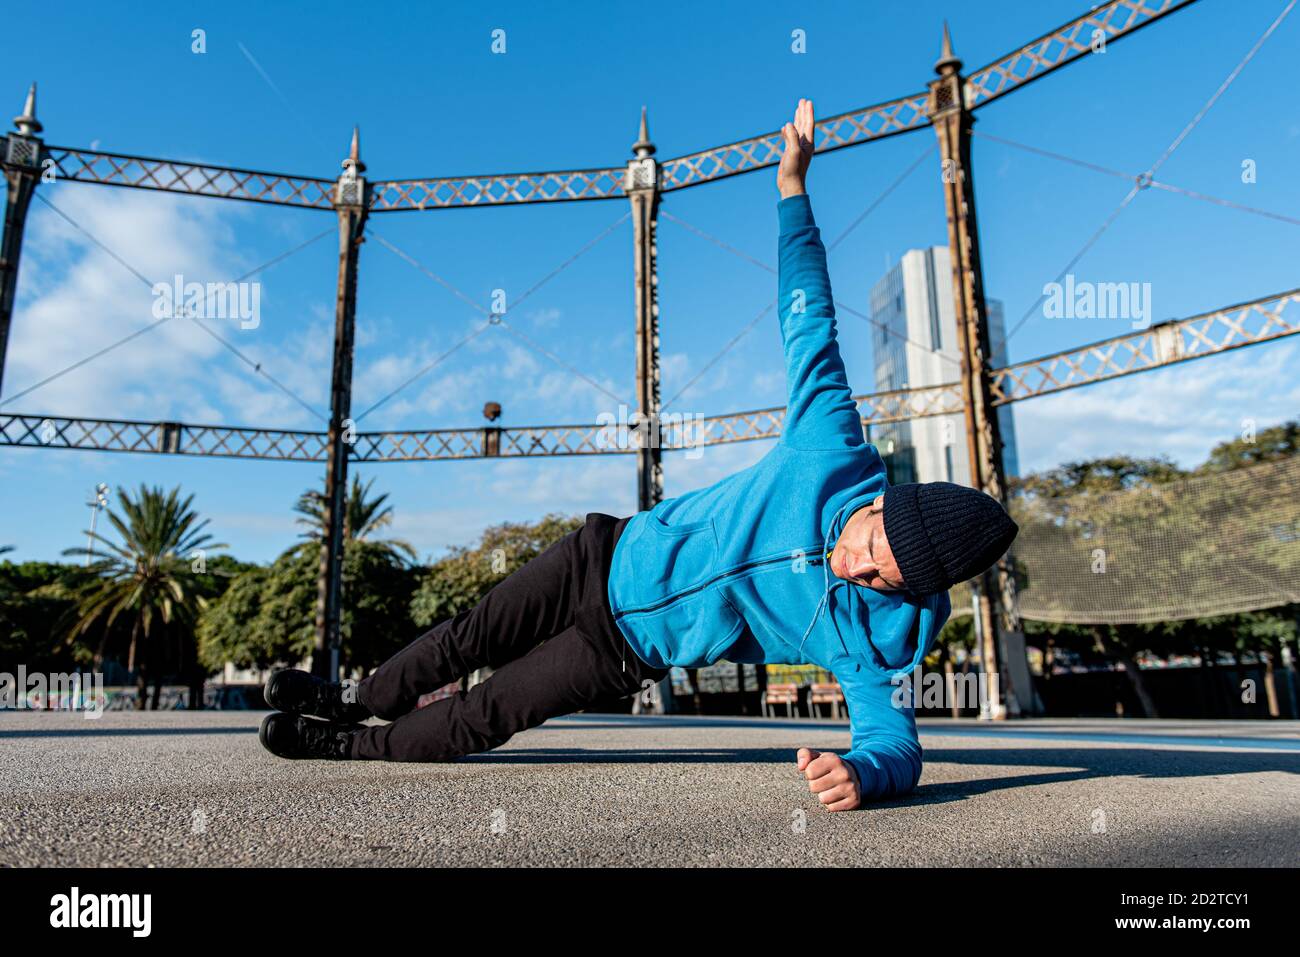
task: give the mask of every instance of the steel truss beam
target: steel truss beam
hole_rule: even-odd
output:
[[[62,147],[46,147],[59,179],[191,194],[331,211],[335,180],[331,180]],[[625,165],[597,169],[424,178],[372,182],[371,212],[379,212],[624,198]],[[1090,53],[1096,30],[1110,43],[1196,1],[1192,0],[1112,0],[969,74],[966,86],[967,107],[974,110]],[[779,133],[767,133],[662,162],[663,193],[769,167],[778,163],[782,147]],[[829,117],[817,123],[817,152],[828,152],[928,126],[925,91]]]
[[[1159,324],[1141,331],[994,370],[991,385],[996,406],[1161,367],[1283,337],[1300,332],[1300,288],[1184,319]]]
[[[1112,0],[1071,21],[968,75],[966,93],[967,109],[976,109],[1090,53],[1095,33],[1099,31],[1107,44],[1190,4],[1196,0]]]
[[[1002,405],[1192,360],[1300,333],[1300,292],[1299,288],[992,371],[993,404]],[[325,461],[326,433],[143,421],[83,419],[21,414],[0,414],[0,446],[62,448],[316,462]],[[639,434],[629,429],[597,424],[503,428],[491,427],[358,433],[348,458],[355,463],[461,459],[634,454]],[[664,416],[659,426],[661,449],[675,451],[780,437],[785,409],[776,407],[707,417]],[[960,384],[953,384],[856,396],[864,426],[963,412]]]
[[[400,180],[375,182],[371,212],[382,212],[475,206],[514,205],[530,203],[612,199],[624,197],[625,166],[600,169]]]
[[[776,165],[783,152],[782,135],[778,131],[664,161],[661,167],[664,180],[663,191],[672,191]],[[903,98],[826,118],[816,123],[816,152],[826,152],[917,129],[930,124],[926,114],[927,93],[918,93]]]
[[[170,160],[52,146],[45,146],[46,156],[53,161],[56,179],[242,200],[269,204],[305,207],[332,211],[336,181],[274,173],[178,162]]]

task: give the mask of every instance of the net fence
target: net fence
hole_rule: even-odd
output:
[[[1047,622],[1115,624],[1144,623],[1246,612],[1300,601],[1300,456],[1265,464],[1117,492],[1078,494],[1064,498],[1016,498],[1011,511],[1021,527],[1015,546],[1021,617]]]

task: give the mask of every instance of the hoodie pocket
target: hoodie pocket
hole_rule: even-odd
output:
[[[680,524],[668,524],[652,513],[648,517],[637,543],[633,593],[637,607],[667,600],[679,592],[696,586],[708,580],[714,573],[718,548],[716,531],[712,520]]]
[[[689,667],[701,667],[716,663],[745,631],[746,622],[717,586],[682,595],[671,602],[654,610],[634,613],[625,622],[636,634],[644,636],[648,645],[657,649],[665,663]]]

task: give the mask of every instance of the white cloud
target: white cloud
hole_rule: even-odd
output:
[[[501,401],[507,407],[505,423],[526,425],[547,421],[595,422],[600,413],[614,410],[614,397],[625,392],[611,377],[573,365],[582,375],[560,365],[510,335],[506,328],[490,328],[403,388],[364,422],[367,428],[429,425],[432,421],[457,428],[478,426],[483,401]],[[358,358],[354,386],[354,409],[364,410],[434,362],[460,340],[483,324],[476,319],[419,343],[417,348],[406,348]]]
[[[705,487],[752,465],[768,453],[775,444],[771,441],[750,441],[702,447],[699,458],[691,459],[688,452],[675,452],[665,455],[665,483],[667,495],[678,495],[690,490]]]
[[[635,512],[635,467],[633,457],[608,455],[559,459],[507,460],[478,464],[472,476],[463,479],[455,493],[439,496],[448,503],[445,507],[427,509],[394,507],[393,536],[410,541],[422,556],[441,554],[448,546],[474,543],[487,527],[507,521],[534,520],[549,512],[582,515],[592,511],[622,516]]]
[[[242,215],[224,206],[160,194],[74,185],[52,192],[51,201],[86,231],[81,232],[44,205],[35,207],[28,230],[20,292],[5,370],[6,398],[155,322],[151,282],[169,282],[177,274],[195,282],[226,281],[247,272],[252,265],[232,228]],[[311,416],[212,337],[186,320],[170,320],[24,396],[9,408],[83,417],[238,421],[242,424],[304,425]],[[323,402],[325,391],[316,370],[309,370],[303,360],[329,354],[330,331],[314,329],[277,339],[271,321],[246,331],[230,320],[209,320],[208,326],[309,402]],[[140,273],[139,277],[123,267],[106,248]]]
[[[1300,379],[1293,373],[1300,359],[1300,343],[1288,339],[1064,392],[1014,404],[1018,449],[1022,472],[1048,469],[1066,462],[1116,454],[1143,456],[1167,455],[1185,467],[1199,464],[1214,445],[1240,436],[1244,419],[1253,419],[1259,429],[1300,415]]]
[[[550,328],[555,326],[562,317],[562,311],[554,307],[548,307],[526,312],[525,317],[535,328]]]
[[[492,481],[483,488],[485,499],[532,506],[541,511],[577,512],[600,511],[611,513],[625,513],[635,509],[634,485],[635,481],[634,456],[597,455],[547,463],[522,459],[503,462],[495,469]]]
[[[424,510],[399,503],[395,507],[392,536],[410,541],[422,556],[439,555],[449,546],[474,543],[488,526],[515,520],[534,520],[549,512],[580,515],[596,511],[623,517],[636,511],[636,476],[634,455],[604,455],[587,457],[505,460],[468,466],[479,470],[453,484],[443,497],[448,505]],[[700,459],[688,459],[683,452],[671,452],[664,455],[665,484],[669,496],[703,487],[754,463],[771,449],[771,442],[751,442],[708,447]]]

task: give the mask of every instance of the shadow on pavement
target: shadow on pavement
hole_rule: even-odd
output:
[[[1057,767],[1070,769],[1057,772],[935,784],[921,784],[906,803],[942,803],[1000,790],[1034,784],[1046,784],[1091,778],[1134,777],[1153,779],[1191,778],[1276,771],[1300,775],[1300,755],[1277,753],[1207,751],[1196,749],[1179,749],[1166,746],[1159,749],[1123,748],[1049,748],[981,750],[934,748],[925,750],[925,762],[1002,767]]]
[[[1167,747],[1159,750],[1112,748],[1053,748],[980,750],[926,749],[926,764],[952,764],[997,767],[1055,767],[1063,770],[940,783],[922,783],[908,798],[876,803],[872,807],[906,806],[945,803],[1007,789],[1108,777],[1189,778],[1278,771],[1300,775],[1300,755],[1182,750]],[[795,748],[719,748],[647,749],[516,748],[463,757],[460,763],[526,764],[769,764],[793,767]],[[820,748],[815,741],[807,745],[821,750],[843,751],[843,742]]]
[[[94,720],[88,719],[86,727],[67,729],[28,729],[0,730],[0,739],[15,738],[78,737],[96,737],[175,736],[229,734],[256,735],[258,728],[252,725],[221,727],[189,727],[125,728],[118,727],[96,726]]]

